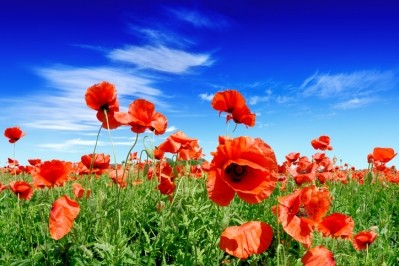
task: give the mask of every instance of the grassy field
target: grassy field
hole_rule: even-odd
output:
[[[271,209],[277,204],[277,197],[290,194],[297,186],[290,177],[284,190],[276,188],[270,198],[258,204],[249,204],[236,197],[229,206],[219,207],[208,198],[206,187],[206,174],[201,178],[182,176],[175,180],[177,188],[172,198],[159,193],[156,179],[149,180],[145,177],[139,176],[143,183],[121,189],[114,185],[106,173],[97,178],[83,175],[78,181],[69,181],[62,187],[35,190],[33,197],[28,201],[18,199],[9,188],[0,193],[0,265],[7,265],[302,265],[301,258],[307,251],[304,247],[283,231]],[[346,185],[341,182],[328,182],[322,186],[327,186],[333,199],[329,213],[338,212],[351,216],[355,222],[354,233],[372,228],[378,235],[375,241],[367,250],[357,251],[353,248],[351,241],[338,238],[322,237],[320,233],[315,232],[312,246],[323,245],[333,252],[337,265],[399,265],[399,206],[397,199],[399,188],[397,184],[386,182],[369,172],[363,185],[352,179]],[[227,227],[254,220],[265,222],[272,226],[274,233],[272,244],[264,253],[250,256],[247,260],[240,260],[229,255],[219,248],[220,233]],[[50,209],[53,201],[62,195],[68,195],[73,199],[72,186],[74,182],[80,183],[83,187],[92,190],[89,198],[83,197],[79,202],[81,210],[69,234],[59,240],[55,240],[50,237],[48,226]],[[0,182],[4,185],[13,180],[24,180],[31,182],[31,176],[27,174],[15,176],[3,172],[0,177]]]

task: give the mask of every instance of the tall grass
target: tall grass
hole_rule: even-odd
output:
[[[71,186],[72,181],[61,187],[37,190],[30,201],[19,200],[9,189],[0,193],[0,265],[247,265],[302,265],[300,259],[307,250],[283,231],[271,209],[277,202],[277,197],[291,193],[296,186],[290,179],[285,190],[275,189],[270,198],[256,205],[245,203],[237,198],[227,207],[218,206],[208,199],[205,178],[180,177],[176,182],[178,188],[171,202],[167,196],[159,194],[156,179],[148,180],[143,176],[143,184],[120,189],[120,209],[112,180],[106,174],[97,178],[86,176],[77,181],[84,187],[91,189],[91,197],[79,200],[81,210],[70,233],[58,241],[54,240],[50,237],[48,226],[49,214],[52,202],[60,196],[65,194],[73,197]],[[373,227],[379,233],[376,241],[365,251],[355,251],[349,240],[325,238],[315,232],[313,246],[322,244],[333,252],[338,265],[399,265],[399,205],[397,201],[398,185],[368,180],[362,185],[350,180],[347,184],[336,182],[327,184],[333,198],[332,207],[328,213],[340,212],[351,216],[355,222],[355,233]],[[273,227],[274,237],[271,247],[262,254],[252,256],[245,261],[240,261],[219,249],[219,237],[224,228],[252,220],[264,221]],[[8,174],[0,174],[0,183],[6,184],[17,177]],[[31,177],[27,175],[16,178],[31,181]]]

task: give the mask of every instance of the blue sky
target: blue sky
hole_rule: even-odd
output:
[[[330,136],[333,149],[327,154],[359,168],[367,167],[366,156],[375,147],[391,147],[399,151],[398,131],[399,99],[399,4],[387,1],[236,1],[44,1],[39,4],[21,0],[0,2],[0,66],[1,94],[0,129],[18,125],[27,135],[16,144],[16,157],[24,165],[29,158],[56,159],[79,161],[81,156],[92,152],[99,123],[95,117],[95,112],[87,107],[84,100],[85,91],[89,86],[104,80],[115,83],[123,112],[134,98],[144,98],[154,103],[157,110],[168,116],[169,126],[166,135],[154,137],[149,133],[141,136],[135,151],[143,150],[142,137],[147,135],[158,144],[172,132],[182,129],[188,136],[198,138],[206,156],[217,147],[217,136],[226,134],[225,118],[211,108],[210,99],[215,92],[226,89],[237,89],[244,95],[251,110],[257,114],[255,128],[239,125],[233,134],[233,124],[226,128],[232,136],[246,135],[261,138],[274,148],[280,164],[286,154],[295,151],[308,156],[315,153],[310,144],[311,140],[325,134]],[[123,161],[135,135],[126,127],[112,131],[117,160]],[[13,148],[4,137],[0,142],[0,161],[3,165],[13,154]],[[102,131],[97,151],[112,154],[112,149],[107,131]],[[397,157],[391,164],[397,165]]]

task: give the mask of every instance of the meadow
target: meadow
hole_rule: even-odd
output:
[[[396,154],[393,149],[376,147],[368,156],[369,169],[355,169],[328,157],[328,151],[332,149],[328,135],[315,138],[310,143],[315,150],[314,154],[304,155],[297,151],[287,154],[285,162],[277,162],[272,147],[262,140],[243,136],[221,136],[210,161],[205,161],[198,140],[179,131],[168,136],[164,143],[156,147],[149,145],[144,151],[135,151],[135,141],[122,164],[115,163],[110,155],[96,152],[96,147],[77,162],[29,160],[30,165],[21,165],[13,157],[0,171],[0,265],[399,265],[399,207],[397,203],[399,172],[388,163]],[[86,93],[86,104],[96,111],[100,126],[111,133],[120,126],[130,126],[138,139],[139,134],[164,134],[167,126],[167,118],[156,111],[152,104],[142,99],[134,100],[127,113],[119,112],[115,89],[111,84],[103,82],[90,87]],[[229,90],[216,94],[211,106],[218,111],[227,113],[226,121],[253,127],[255,118],[238,91]],[[18,127],[4,133],[13,145],[24,135]]]

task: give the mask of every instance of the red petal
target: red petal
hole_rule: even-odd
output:
[[[78,215],[80,211],[80,206],[77,202],[64,195],[58,199],[53,203],[52,208],[50,212],[49,223],[49,228],[51,237],[56,240],[60,239],[66,235],[72,228],[75,219]]]

